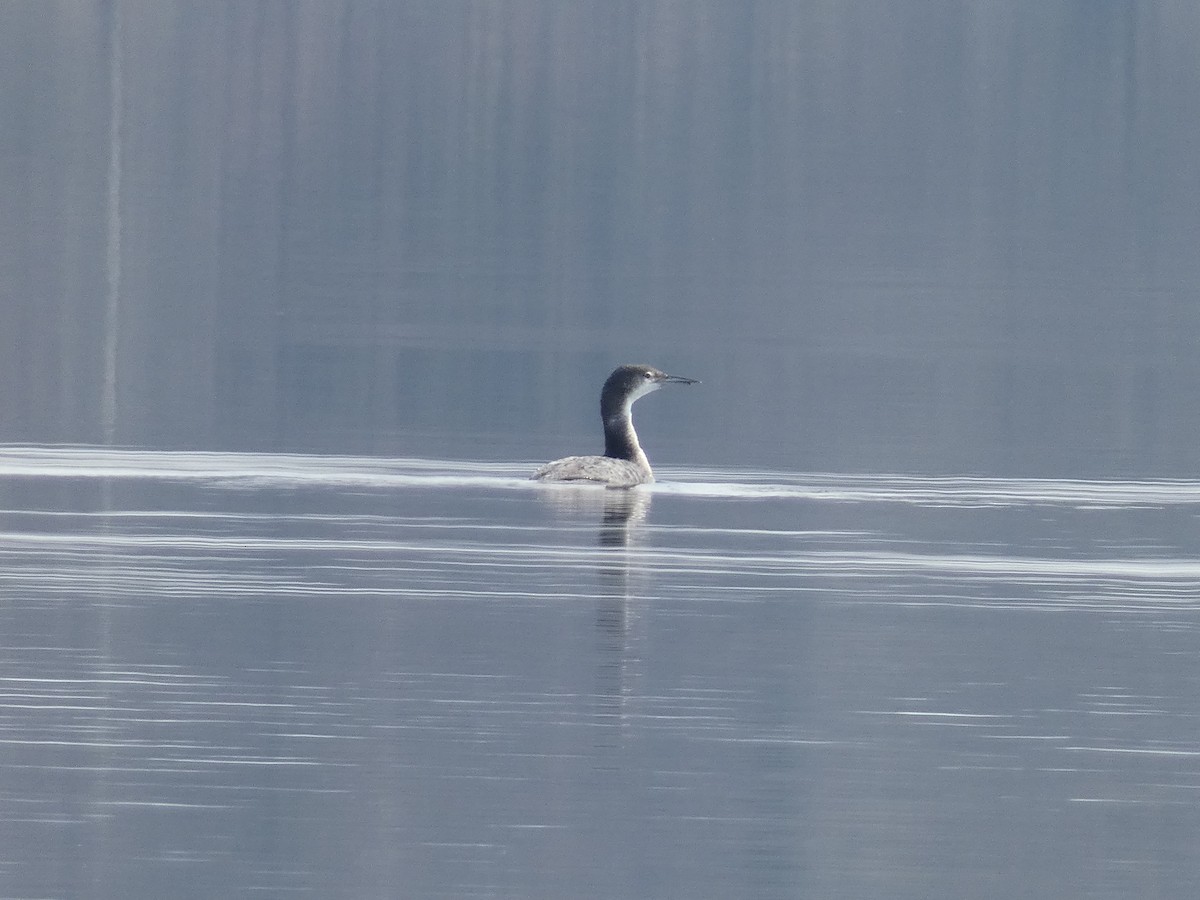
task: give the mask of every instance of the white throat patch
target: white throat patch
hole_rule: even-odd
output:
[[[662,382],[645,381],[633,390],[627,398],[623,406],[623,411],[628,414],[634,401],[647,394],[655,391],[662,387]]]

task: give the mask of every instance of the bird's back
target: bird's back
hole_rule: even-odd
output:
[[[613,487],[626,487],[653,482],[653,476],[648,466],[644,468],[631,461],[604,456],[571,456],[548,463],[539,468],[532,476],[533,480],[548,482],[577,482],[602,484]]]

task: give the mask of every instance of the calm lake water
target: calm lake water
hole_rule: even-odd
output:
[[[632,491],[537,486],[523,479],[532,465],[356,457],[148,452],[80,447],[9,447],[0,452],[2,586],[0,680],[0,874],[8,896],[837,897],[1183,897],[1200,885],[1200,593],[1200,483],[817,475],[745,470],[662,470],[660,485]]]
[[[1200,896],[1200,156],[1200,4],[1193,1],[638,0],[320,0],[5,0],[0,18],[0,898],[328,897],[363,898],[1175,898]],[[595,400],[604,377],[620,363],[646,363],[704,383],[640,401],[637,427],[661,482],[633,493],[540,486],[525,480],[538,462],[602,447]]]

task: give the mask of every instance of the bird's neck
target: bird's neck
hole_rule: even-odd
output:
[[[647,457],[641,447],[634,429],[631,414],[625,409],[604,419],[605,449],[604,456],[629,461],[649,472],[650,468]]]

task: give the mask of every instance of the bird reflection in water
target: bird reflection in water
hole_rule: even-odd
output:
[[[590,519],[599,523],[596,573],[599,590],[595,621],[598,641],[597,680],[595,694],[597,724],[612,726],[595,732],[597,744],[615,752],[620,746],[626,695],[630,689],[631,669],[638,661],[631,624],[634,619],[635,602],[634,579],[645,572],[637,554],[629,552],[639,525],[645,520],[651,503],[651,492],[639,488],[621,489],[586,486],[573,487],[559,484],[540,493],[556,510],[578,521]]]
[[[651,503],[651,495],[648,491],[636,488],[603,488],[592,485],[574,485],[556,484],[538,492],[540,497],[557,511],[578,520],[594,516],[599,518],[599,545],[606,548],[619,548],[628,546],[631,534],[646,517]]]

